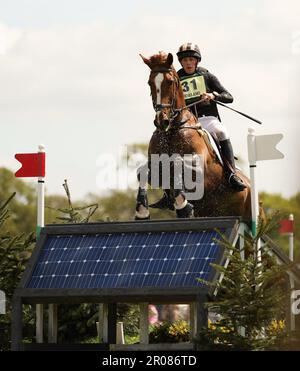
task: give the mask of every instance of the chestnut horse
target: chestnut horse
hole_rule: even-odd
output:
[[[188,199],[184,188],[177,190],[171,188],[167,193],[168,199],[173,201],[169,205],[170,210],[174,205],[178,217],[200,217],[223,216],[241,216],[244,221],[249,221],[251,217],[250,183],[248,178],[238,170],[236,171],[247,187],[238,193],[229,186],[223,165],[205,138],[206,134],[201,130],[197,119],[186,106],[184,97],[179,78],[172,64],[173,60],[172,54],[166,54],[161,52],[147,59],[141,55],[144,63],[148,65],[151,71],[148,83],[151,89],[152,102],[156,113],[154,123],[156,127],[149,144],[148,153],[148,163],[146,167],[148,172],[148,177],[143,177],[143,182],[139,176],[140,185],[137,198],[136,213],[136,219],[150,219],[146,182],[151,183],[149,173],[152,155],[177,154],[183,158],[186,154],[199,154],[203,160],[204,174],[203,186],[205,191],[200,198],[192,200]]]

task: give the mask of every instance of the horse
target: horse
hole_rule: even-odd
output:
[[[149,207],[147,195],[147,183],[151,185],[151,163],[154,155],[160,156],[164,154],[170,155],[177,154],[177,158],[183,158],[187,154],[194,156],[197,155],[201,156],[204,174],[203,185],[203,193],[196,199],[189,200],[184,186],[174,189],[174,174],[169,176],[172,178],[169,189],[163,188],[160,167],[159,180],[159,186],[164,189],[168,208],[175,210],[178,218],[196,217],[240,216],[246,222],[251,221],[251,204],[250,181],[239,169],[236,174],[243,180],[246,187],[243,191],[237,192],[231,188],[227,180],[226,171],[219,158],[207,139],[207,133],[201,129],[197,119],[186,105],[180,81],[173,64],[173,55],[160,52],[148,58],[140,55],[144,62],[150,69],[150,76],[148,82],[151,92],[153,106],[156,113],[154,121],[156,128],[150,140],[148,148],[148,163],[139,169],[138,177],[139,183],[139,189],[137,197],[135,218],[144,220],[150,218]],[[141,177],[142,172],[147,174]]]

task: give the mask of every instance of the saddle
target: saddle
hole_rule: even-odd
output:
[[[203,138],[206,144],[210,151],[214,153],[222,166],[224,166],[224,164],[223,159],[221,154],[219,141],[206,130],[201,128],[197,130],[199,133]]]
[[[223,167],[224,167],[224,162],[226,166],[228,166],[231,170],[231,167],[227,160],[222,156],[222,153],[220,147],[220,143],[218,139],[214,136],[204,129],[200,128],[202,129],[199,129],[199,134],[202,135],[203,139],[204,139],[207,146],[217,157],[218,160]],[[235,155],[234,158],[235,160],[239,160],[238,159]],[[238,169],[237,165],[236,168]]]

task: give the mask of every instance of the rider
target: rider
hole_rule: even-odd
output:
[[[237,191],[241,191],[246,187],[242,180],[237,176],[236,172],[234,156],[232,147],[226,127],[221,122],[217,107],[216,100],[225,103],[233,103],[233,96],[222,86],[217,78],[206,69],[197,65],[201,60],[201,54],[199,48],[196,44],[187,43],[180,46],[177,55],[179,61],[182,67],[178,73],[187,105],[195,102],[201,99],[201,102],[191,107],[191,110],[198,119],[202,127],[218,139],[228,175],[228,180],[231,187]]]

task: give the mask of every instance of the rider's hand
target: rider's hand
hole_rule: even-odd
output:
[[[214,100],[215,96],[213,93],[203,93],[201,96],[201,100],[205,101],[203,102],[208,102],[212,100]]]

